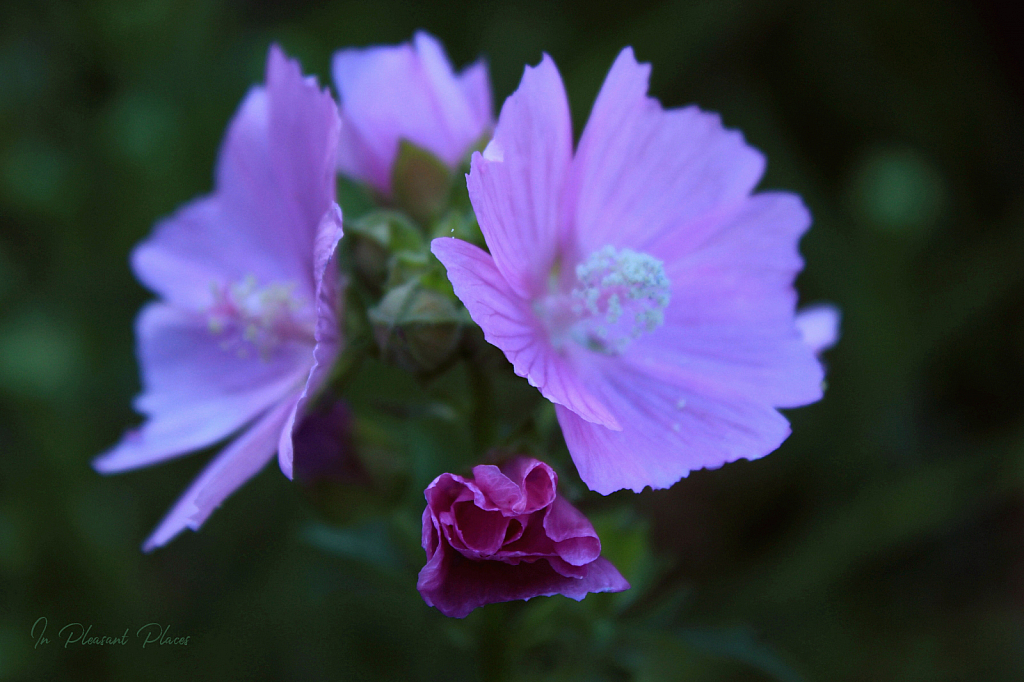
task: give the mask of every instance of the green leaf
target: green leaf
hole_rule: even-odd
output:
[[[319,523],[310,523],[301,530],[301,538],[310,545],[335,556],[368,564],[376,568],[392,570],[400,570],[403,566],[399,555],[391,541],[387,524],[379,518],[357,526],[342,528],[334,527]]]
[[[719,657],[743,663],[781,682],[804,682],[804,678],[783,661],[771,646],[758,638],[752,629],[745,627],[733,628],[688,628],[676,630],[676,634],[685,644],[694,649]]]

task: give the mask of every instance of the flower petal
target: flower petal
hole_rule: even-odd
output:
[[[472,558],[487,557],[496,553],[502,545],[510,521],[498,511],[488,511],[467,500],[453,505],[454,530],[463,543],[465,548],[462,553]]]
[[[585,516],[561,496],[555,498],[544,517],[543,526],[547,535],[555,544],[555,548],[560,558],[573,566],[581,566],[591,563],[600,555],[601,543],[593,526]]]
[[[630,47],[620,53],[603,84],[579,143],[567,191],[567,203],[575,209],[573,219],[579,259],[606,245],[646,251],[646,245],[663,233],[688,229],[695,222],[745,199],[761,177],[765,161],[760,153],[746,145],[740,133],[723,129],[718,115],[705,113],[694,107],[664,111],[656,100],[646,96],[650,65],[637,63]]]
[[[476,66],[468,70],[465,79],[456,76],[440,43],[422,30],[414,36],[413,44],[340,50],[333,56],[332,71],[341,101],[341,111],[347,132],[343,135],[338,167],[341,172],[368,183],[386,196],[391,192],[391,170],[402,138],[435,154],[451,167],[455,167],[490,124],[490,95],[485,66],[482,76]],[[487,116],[479,116],[485,100]]]
[[[203,471],[174,506],[143,546],[143,551],[148,552],[167,543],[185,528],[197,530],[214,510],[233,492],[258,472],[272,457],[277,445],[279,433],[294,405],[294,400],[288,400],[281,403],[265,415],[217,456]]]
[[[481,508],[502,512],[506,516],[513,516],[518,514],[523,505],[524,496],[520,486],[503,473],[496,465],[478,465],[473,468],[473,481],[485,498],[477,503],[483,502]]]
[[[516,373],[524,377],[548,399],[557,404],[565,405],[585,419],[615,429],[619,428],[619,423],[609,410],[585,388],[581,376],[587,376],[571,366],[570,359],[556,352],[550,345],[526,302],[512,291],[488,254],[472,244],[453,238],[439,238],[432,241],[431,250],[445,266],[456,294],[467,308],[472,318],[482,329],[487,341],[501,349],[512,364]]]
[[[811,347],[812,351],[817,354],[829,349],[836,343],[839,337],[839,329],[841,317],[840,311],[834,306],[827,304],[818,304],[804,308],[797,313],[795,320],[796,325],[804,342]]]
[[[572,132],[567,99],[559,73],[550,57],[545,55],[537,67],[527,67],[518,90],[507,99],[503,106],[493,139],[482,154],[474,153],[467,181],[471,201],[494,262],[512,290],[522,298],[531,298],[546,286],[561,240],[561,197],[570,165],[572,152]]]
[[[738,395],[709,395],[703,386],[696,389],[685,384],[672,385],[662,376],[652,376],[623,366],[619,372],[607,375],[606,399],[619,417],[624,429],[616,432],[585,421],[562,406],[556,406],[556,412],[568,447],[582,480],[593,490],[605,495],[625,487],[639,493],[647,484],[656,489],[669,487],[694,469],[717,467],[740,458],[755,459],[775,450],[790,433],[787,420],[771,407]]]
[[[823,370],[812,349],[803,341],[793,322],[796,295],[791,284],[802,263],[796,244],[811,220],[798,196],[774,192],[755,195],[719,223],[700,243],[694,244],[691,236],[683,232],[665,237],[652,247],[652,253],[666,262],[666,270],[673,287],[663,326],[628,348],[624,359],[650,374],[712,392],[731,392],[773,407],[794,407],[820,399]]]
[[[231,122],[220,153],[214,194],[187,205],[158,225],[151,236],[134,250],[131,262],[140,281],[170,302],[196,311],[211,305],[211,284],[236,282],[253,275],[262,283],[293,282],[299,286],[298,295],[312,301],[315,286],[309,268],[309,255],[317,222],[333,201],[335,157],[340,124],[333,99],[311,79],[303,78],[296,62],[287,59],[275,45],[268,56],[266,86],[251,89]]]
[[[470,144],[476,141],[474,135],[478,137],[487,121],[478,118],[458,79],[442,46],[438,40],[424,31],[417,31],[413,39],[413,45],[419,57],[435,110],[440,112],[439,126],[435,134],[441,136],[436,154],[450,166],[454,168],[466,153]]]
[[[342,282],[334,256],[337,245],[343,234],[343,222],[341,210],[335,203],[321,219],[314,247],[314,277],[317,283],[316,322],[314,332],[316,344],[313,350],[313,363],[301,394],[282,432],[278,450],[280,469],[290,480],[293,475],[293,437],[307,406],[308,400],[318,392],[328,378],[331,368],[341,349],[342,341],[339,331],[339,308]]]
[[[473,113],[477,126],[480,130],[480,136],[490,126],[493,120],[493,111],[492,94],[487,63],[482,59],[467,67],[458,75],[457,79]]]
[[[488,604],[562,594],[579,602],[589,593],[622,591],[629,588],[629,584],[609,561],[600,557],[586,566],[586,575],[581,578],[565,577],[554,570],[546,559],[515,564],[493,561],[474,561],[463,557],[442,543],[420,574],[417,587],[427,604],[435,607],[448,617],[463,618],[476,608]]]
[[[136,332],[144,390],[136,400],[136,409],[149,417],[140,428],[128,433],[120,444],[94,461],[94,467],[104,474],[146,466],[209,445],[234,432],[297,388],[309,371],[309,346],[302,342],[283,343],[265,358],[253,353],[243,358],[230,349],[223,349],[204,318],[161,303],[150,303],[139,315]]]
[[[517,457],[503,464],[502,470],[516,485],[521,491],[521,497],[519,502],[513,510],[518,515],[529,514],[549,506],[556,499],[557,475],[550,466],[534,458],[528,457]]]

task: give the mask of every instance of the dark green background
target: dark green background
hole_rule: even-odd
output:
[[[362,679],[532,679],[976,681],[1024,679],[1024,162],[1019,18],[988,5],[919,0],[744,2],[453,3],[441,6],[384,2],[99,1],[89,2],[5,2],[0,10],[0,680]],[[551,452],[567,490],[598,524],[608,552],[635,589],[574,603],[561,597],[488,607],[459,622],[425,607],[415,590],[419,491],[453,457],[468,468],[475,457],[453,425],[429,414],[465,416],[464,403],[443,401],[463,370],[423,389],[398,370],[370,362],[349,390],[365,439],[410,472],[401,505],[338,530],[327,526],[316,495],[287,482],[273,466],[229,500],[202,528],[147,556],[138,547],[210,453],[125,475],[101,478],[88,463],[135,422],[129,401],[138,389],[131,321],[148,295],[131,276],[126,255],[160,217],[208,189],[222,131],[247,88],[260,80],[268,43],[276,41],[325,82],[331,52],[341,46],[402,42],[421,26],[441,38],[458,66],[485,54],[490,63],[497,106],[516,86],[524,66],[549,51],[563,72],[578,132],[609,64],[625,44],[653,66],[651,92],[669,107],[694,102],[718,112],[769,157],[764,186],[802,193],[816,220],[801,246],[808,266],[798,282],[803,301],[832,300],[844,309],[843,341],[827,355],[830,387],[824,402],[791,413],[795,434],[766,459],[695,473],[669,490],[601,497],[583,491],[557,440]],[[154,620],[191,639],[188,647],[34,647],[29,630],[40,615],[49,618],[50,634],[71,621],[93,625],[93,634],[120,635]],[[514,398],[504,408],[540,409],[531,390],[498,362]]]

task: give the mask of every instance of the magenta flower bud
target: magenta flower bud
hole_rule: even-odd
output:
[[[343,123],[338,155],[338,168],[341,173],[367,183],[385,196],[391,196],[393,166],[398,155],[400,142],[405,140],[433,154],[451,169],[455,169],[472,148],[492,127],[493,113],[487,66],[480,60],[456,75],[441,45],[435,38],[422,31],[416,33],[411,44],[340,50],[333,57],[333,73],[340,100],[340,112]]]
[[[417,587],[427,604],[436,607],[447,616],[461,618],[485,604],[561,594],[580,602],[588,593],[624,591],[630,585],[609,561],[601,557],[601,542],[588,519],[556,492],[557,476],[548,465],[533,458],[519,457],[500,466],[477,465],[470,479],[448,473],[438,476],[425,490],[427,505],[423,515],[422,543],[428,559],[419,576]]]

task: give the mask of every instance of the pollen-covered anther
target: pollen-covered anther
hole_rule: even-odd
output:
[[[261,286],[251,274],[239,282],[228,284],[212,283],[211,287],[213,302],[206,312],[208,327],[212,335],[224,337],[220,344],[222,350],[235,352],[239,357],[247,357],[253,350],[265,361],[281,343],[288,340],[313,340],[313,321],[309,317],[307,307],[294,294],[295,284],[275,282]]]
[[[617,354],[635,339],[660,327],[664,321],[664,310],[670,301],[670,282],[665,273],[663,262],[648,254],[627,249],[617,250],[610,245],[593,252],[575,268],[577,284],[572,290],[572,309],[578,318],[573,335],[576,340],[591,349],[608,354]]]

